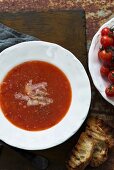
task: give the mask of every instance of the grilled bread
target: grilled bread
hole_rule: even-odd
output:
[[[93,167],[97,167],[107,160],[108,156],[108,149],[113,147],[114,145],[114,129],[109,126],[102,120],[98,118],[94,117],[90,117],[87,122],[87,124],[85,132],[82,133],[74,149],[73,150],[69,160],[67,162],[67,168],[70,170],[84,170],[87,165],[89,164]]]
[[[92,138],[88,136],[85,132],[83,132],[80,137],[78,141],[78,142],[73,150],[69,160],[68,159],[67,165],[68,169],[71,170],[84,170],[85,168],[89,163],[91,159],[94,147],[94,142]]]
[[[91,161],[90,160],[90,165],[93,167],[97,167],[107,160],[108,156],[107,157],[108,153],[108,148],[111,148],[113,145],[114,138],[113,135],[111,127],[110,127],[107,125],[106,124],[103,120],[96,118],[92,117],[90,118],[89,118],[87,122],[86,133],[95,140],[96,143],[95,146]]]
[[[96,134],[97,138],[99,135],[100,139],[101,137],[103,141],[105,137],[105,140],[108,144],[109,149],[110,148],[114,146],[114,132],[113,128],[108,125],[101,119],[99,119],[95,117],[92,117],[88,119],[87,124],[87,128],[85,128],[91,131],[95,134]]]
[[[90,165],[93,167],[97,167],[107,160],[108,156],[108,145],[103,141],[98,141],[95,146],[91,161],[90,160]]]
[[[87,127],[86,132],[88,135],[88,136],[93,138],[94,140],[99,141],[107,141],[106,137],[104,135],[100,135],[100,134],[95,132],[90,129],[88,129]]]

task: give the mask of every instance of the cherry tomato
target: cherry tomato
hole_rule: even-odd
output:
[[[103,47],[105,48],[113,45],[113,38],[106,35],[102,36],[100,41]]]
[[[106,64],[106,63],[110,63],[112,59],[112,52],[110,51],[102,50],[101,52],[101,49],[98,53],[98,56],[100,60]]]
[[[102,29],[101,34],[102,36],[107,35],[113,35],[113,32],[109,29],[111,28],[106,27]]]
[[[108,80],[112,83],[114,83],[114,70],[113,71],[109,71],[111,72],[108,74]]]
[[[114,97],[114,85],[109,85],[111,86],[108,86],[105,90],[106,95],[109,97]]]
[[[101,66],[100,71],[101,75],[104,77],[108,77],[110,71],[108,67],[105,66]]]

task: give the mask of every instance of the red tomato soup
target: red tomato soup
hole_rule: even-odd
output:
[[[15,67],[11,70],[8,73],[1,84],[0,97],[0,102],[3,113],[8,120],[15,125],[20,128],[31,131],[35,131],[47,129],[55,125],[59,122],[60,122],[67,112],[69,108],[71,102],[71,98],[72,96],[70,83],[65,75],[60,69],[53,65],[46,62],[38,61],[29,61],[24,63],[23,63]]]

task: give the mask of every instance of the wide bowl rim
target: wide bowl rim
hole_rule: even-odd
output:
[[[67,136],[62,136],[61,140],[59,140],[55,142],[52,144],[53,143],[43,146],[45,147],[36,146],[38,147],[34,146],[26,146],[25,144],[21,145],[18,144],[18,145],[14,142],[12,141],[14,140],[8,140],[8,137],[4,136],[2,132],[0,135],[2,134],[2,136],[0,136],[1,140],[2,140],[6,143],[12,146],[17,147],[22,149],[31,150],[41,150],[51,148],[58,145],[62,143],[68,139],[76,133],[79,129],[83,123],[87,116],[89,109],[91,101],[91,88],[88,76],[82,64],[81,63],[71,52],[57,44],[43,41],[29,41],[27,42],[23,42],[12,46],[6,49],[0,53],[0,57],[1,55],[5,55],[5,53],[10,52],[12,50],[18,49],[18,47],[25,45],[36,44],[43,45],[47,45],[51,47],[54,46],[52,47],[57,47],[57,48],[62,50],[62,51],[68,55],[71,55],[72,56],[72,60],[80,65],[80,66],[82,70],[80,71],[84,72],[86,81],[87,81],[88,89],[87,89],[89,94],[88,95],[88,105],[86,106],[87,110],[84,114],[84,115],[83,119],[79,120],[78,124],[77,122],[77,126],[76,128],[72,130],[72,133],[70,132],[69,131]],[[27,131],[26,133],[30,133],[34,136],[34,134],[32,134],[33,133]],[[34,133],[35,133],[37,132],[33,132]],[[16,129],[16,126],[15,127]]]

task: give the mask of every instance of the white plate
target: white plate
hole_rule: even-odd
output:
[[[72,91],[72,99],[70,107],[65,117],[57,124],[51,128],[46,130],[33,132],[24,130],[19,128],[15,126],[6,119],[0,110],[0,139],[4,141],[10,145],[20,148],[32,150],[39,150],[49,148],[57,145],[65,141],[69,138],[79,129],[86,117],[90,106],[91,96],[90,82],[84,68],[77,58],[70,52],[62,47],[56,44],[40,41],[29,41],[31,42],[26,42],[15,45],[3,51],[0,55],[0,83],[8,71],[16,65],[26,61],[33,60],[39,60],[48,62],[53,64],[61,69],[66,75],[70,82]]]
[[[101,34],[101,30],[105,27],[109,27],[109,28],[113,26],[114,26],[114,18],[112,18],[112,19],[103,25],[102,25],[98,31],[94,36],[89,50],[88,60],[89,68],[90,73],[94,84],[98,90],[105,100],[106,100],[114,106],[114,98],[108,98],[105,93],[105,91],[106,87],[110,84],[107,80],[103,79],[100,73],[100,70],[101,64],[98,58],[98,53],[99,49],[101,46],[100,42]]]

